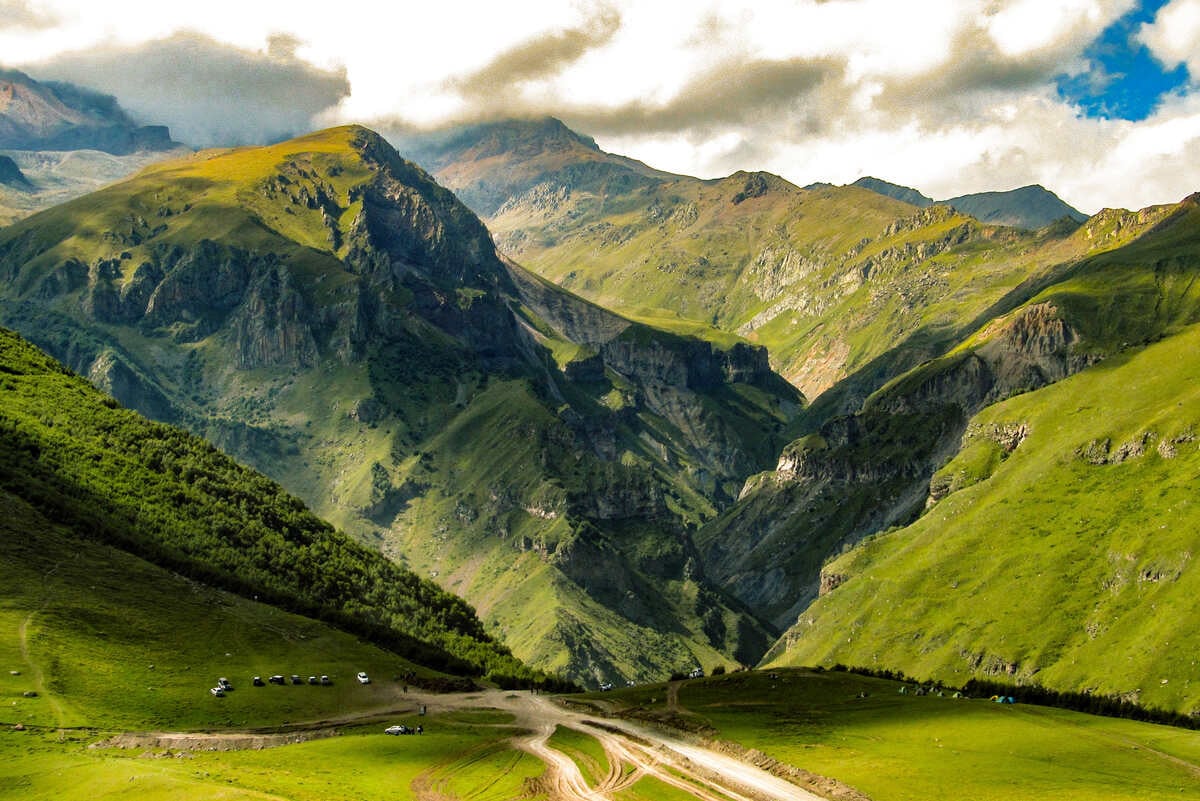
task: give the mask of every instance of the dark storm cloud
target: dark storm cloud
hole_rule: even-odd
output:
[[[0,0],[0,29],[7,28],[28,28],[32,29],[49,27],[57,23],[57,19],[54,15],[33,9],[27,0]]]
[[[791,59],[776,61],[761,60],[724,64],[691,80],[668,103],[654,104],[640,100],[610,108],[597,109],[575,108],[562,110],[563,116],[597,134],[663,133],[681,132],[706,133],[733,125],[753,124],[785,119],[811,132],[820,128],[823,116],[818,109],[845,99],[842,88],[833,79],[843,74],[844,64],[833,59]]]
[[[446,85],[466,98],[490,98],[510,93],[517,83],[553,77],[591,51],[608,43],[620,28],[621,17],[614,9],[604,9],[582,27],[549,34],[529,40],[501,53],[481,69],[469,75],[449,80]]]
[[[140,123],[169,125],[174,139],[195,146],[207,146],[266,143],[312,130],[315,117],[349,95],[350,87],[344,71],[324,71],[294,56],[299,40],[281,33],[270,38],[267,53],[243,50],[196,33],[182,31],[167,38],[128,47],[109,46],[61,55],[52,60],[25,68],[36,78],[68,81],[113,95]]]

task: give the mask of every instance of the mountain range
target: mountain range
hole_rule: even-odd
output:
[[[125,155],[141,150],[170,150],[179,146],[171,140],[167,127],[159,125],[139,125],[130,118],[114,97],[66,82],[40,82],[17,70],[0,69],[0,150],[68,150],[93,149],[116,155]]]
[[[198,433],[277,480],[355,538],[469,600],[488,632],[530,665],[587,683],[738,663],[856,665],[958,683],[977,676],[1113,695],[1182,712],[1200,708],[1189,682],[1195,518],[1187,491],[1197,460],[1191,355],[1200,315],[1198,198],[1137,211],[1105,210],[1085,220],[1040,187],[935,204],[881,181],[803,188],[764,172],[700,181],[608,153],[556,120],[508,120],[396,141],[406,160],[379,136],[358,126],[334,129],[270,147],[208,152],[148,167],[133,178],[0,229],[0,319],[130,407]],[[1054,216],[1038,226],[988,221],[989,209]]]
[[[0,232],[3,319],[122,402],[157,419],[183,425],[275,478],[349,533],[471,600],[493,631],[530,664],[581,680],[649,677],[695,665],[752,661],[769,645],[774,633],[706,580],[689,532],[734,499],[746,476],[771,465],[803,397],[769,369],[765,350],[739,342],[720,347],[630,321],[573,297],[497,256],[485,227],[451,195],[368,130],[349,126],[266,148],[206,153],[149,167],[133,179],[27,218]]]

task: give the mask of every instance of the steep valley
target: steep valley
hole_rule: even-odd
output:
[[[511,121],[486,124],[416,153],[448,180],[491,204],[482,208],[503,249],[546,277],[603,304],[718,341],[737,335],[767,346],[774,366],[813,399],[795,424],[799,437],[781,451],[775,470],[750,478],[735,504],[701,527],[694,538],[705,573],[776,627],[796,625],[771,652],[776,664],[847,663],[957,681],[1002,673],[1010,680],[1079,692],[1097,688],[1175,709],[1196,709],[1181,662],[1152,681],[1163,689],[1141,693],[1155,668],[1144,660],[1112,672],[1106,662],[1122,657],[1123,639],[1108,639],[1083,658],[1031,635],[1020,649],[1001,646],[1007,630],[991,606],[951,605],[943,618],[934,604],[911,601],[928,591],[926,566],[942,562],[938,537],[957,538],[959,529],[927,510],[958,482],[954,468],[973,476],[1021,437],[1023,422],[1000,425],[993,450],[979,450],[976,417],[1017,396],[1040,397],[1073,375],[1082,382],[1157,341],[1183,335],[1199,318],[1193,284],[1200,231],[1195,198],[1139,211],[1105,210],[1082,223],[1068,218],[1033,232],[980,223],[945,206],[918,207],[856,187],[796,188],[773,176],[742,173],[712,182],[644,172],[578,138],[569,148],[538,147],[552,125]],[[1061,569],[1045,570],[1040,591],[1013,559],[994,572],[995,598],[1019,599],[1077,579]],[[1048,493],[1060,507],[1060,536],[1091,542],[1099,533],[1080,521],[1089,521],[1087,501],[1056,482]],[[1011,530],[1012,554],[1031,553],[1018,488],[1008,483],[995,491],[1010,504],[1004,524],[980,530]],[[1179,430],[1189,430],[1185,412],[1168,398],[1130,389]],[[1022,624],[1052,614],[1053,602],[1030,599],[1005,613]],[[1173,559],[1174,542],[1149,538],[1132,561]],[[1126,594],[1122,627],[1152,612],[1155,600]],[[1146,523],[1132,505],[1105,524],[1115,531],[1135,530]],[[1103,606],[1111,584],[1099,578],[1080,594]],[[1180,506],[1146,502],[1172,527]],[[1099,419],[1112,424],[1122,413],[1118,403],[1097,406]],[[1179,637],[1154,627],[1152,653]],[[1180,481],[1189,468],[1175,460],[1162,469]],[[517,160],[540,167],[522,174],[504,166]],[[1009,192],[1013,203],[1028,195],[1041,204],[1050,194]],[[842,580],[861,575],[857,590],[841,589]],[[1103,561],[1104,534],[1088,558]],[[530,159],[527,154],[553,150],[557,159]]]

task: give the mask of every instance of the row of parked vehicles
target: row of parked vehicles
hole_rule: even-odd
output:
[[[264,681],[261,676],[254,676],[252,680],[253,685],[259,687],[269,684],[284,685],[289,682],[283,675],[277,674],[269,677]],[[322,675],[319,677],[315,676],[308,676],[307,684],[328,686],[332,684],[332,681],[328,675]],[[300,675],[292,674],[290,678],[292,685],[301,685],[307,683]]]
[[[330,686],[333,682],[329,676],[323,674],[319,676],[313,675],[308,676],[306,682],[299,674],[292,674],[289,681],[293,685],[302,685],[306,683],[310,685]],[[283,674],[275,674],[264,680],[260,675],[253,676],[252,681],[253,686],[261,687],[267,684],[284,685],[288,684],[288,680]],[[226,677],[222,677],[218,679],[217,685],[210,689],[210,693],[215,697],[224,697],[227,691],[233,690],[233,686]],[[364,672],[359,671],[356,675],[356,680],[363,685],[371,684],[369,676]]]

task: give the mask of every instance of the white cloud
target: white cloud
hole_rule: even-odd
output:
[[[336,7],[285,0],[207,0],[202,4],[159,4],[149,12],[143,0],[0,0],[53,25],[30,31],[0,27],[0,50],[9,66],[23,66],[36,75],[36,65],[82,47],[130,51],[189,29],[267,61],[288,58],[299,74],[344,76],[352,92],[317,118],[328,122],[390,119],[421,126],[506,113],[554,114],[596,137],[602,146],[666,169],[709,177],[741,169],[768,169],[796,182],[848,181],[868,172],[942,196],[1041,182],[1084,210],[1176,200],[1200,185],[1185,153],[1199,144],[1191,98],[1175,98],[1142,123],[1105,122],[1083,118],[1054,91],[1054,76],[1085,70],[1084,48],[1132,6],[1135,0],[635,0],[522,0],[485,4],[464,0],[393,4],[340,0]],[[1172,0],[1140,34],[1158,58],[1169,64],[1188,61],[1200,76],[1200,0]],[[278,113],[286,112],[287,92],[266,80],[260,100],[279,91]],[[317,91],[303,108],[308,120],[329,94]],[[481,71],[490,66],[510,77],[491,81]]]
[[[1172,0],[1157,13],[1153,22],[1141,27],[1138,37],[1169,70],[1182,63],[1186,63],[1193,78],[1200,78],[1200,0]]]

